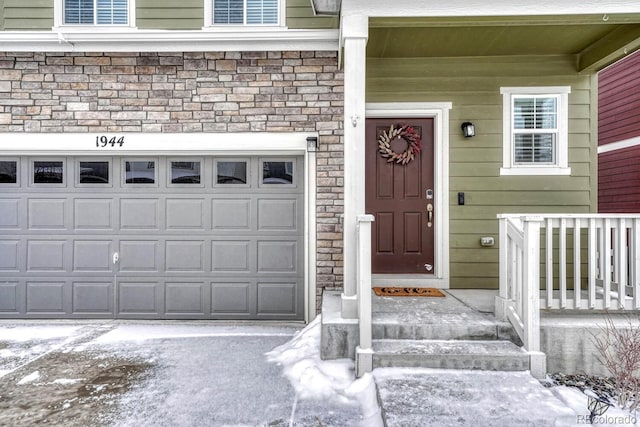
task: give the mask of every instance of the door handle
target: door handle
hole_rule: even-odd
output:
[[[427,206],[427,225],[430,229],[432,227],[433,223],[433,205],[432,203],[428,203]]]

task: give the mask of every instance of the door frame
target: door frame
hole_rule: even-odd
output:
[[[452,102],[390,102],[388,103],[365,103],[366,118],[432,118],[434,122],[434,171],[435,211],[438,219],[435,223],[434,256],[435,260],[434,264],[435,274],[429,277],[422,275],[375,274],[372,278],[374,285],[407,285],[425,287],[449,288],[449,190],[449,111],[452,107]],[[364,182],[359,182],[361,194],[365,194]]]

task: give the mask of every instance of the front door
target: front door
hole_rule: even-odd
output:
[[[433,119],[388,119],[367,119],[365,148],[366,168],[366,212],[375,216],[372,233],[372,272],[382,274],[434,274],[434,233],[437,216],[434,189],[434,132]]]

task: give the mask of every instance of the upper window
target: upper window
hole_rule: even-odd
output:
[[[568,99],[569,87],[512,87],[500,89],[503,96],[503,167],[500,171],[501,175],[569,175],[571,171],[568,165]]]
[[[205,0],[205,12],[208,19],[205,25],[252,25],[275,26],[280,24],[281,0]]]
[[[58,25],[86,25],[93,26],[97,25],[114,26],[128,26],[132,23],[133,0],[56,0],[56,7],[61,11],[58,15],[59,22]]]

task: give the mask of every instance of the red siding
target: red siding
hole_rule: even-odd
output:
[[[599,77],[599,145],[603,145],[640,136],[640,51],[629,56],[623,60],[600,72]]]
[[[635,213],[640,212],[640,146],[633,147],[600,154],[598,168],[599,172],[598,183],[598,195],[599,213]]]

